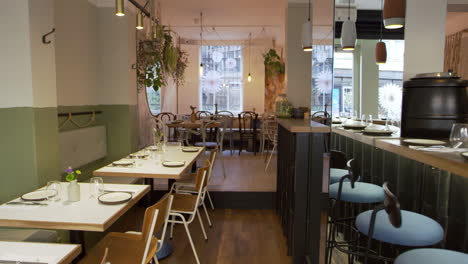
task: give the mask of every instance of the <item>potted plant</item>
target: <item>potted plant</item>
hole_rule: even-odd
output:
[[[80,187],[77,182],[77,179],[78,175],[82,175],[80,170],[75,170],[75,171],[70,167],[68,167],[65,172],[66,174],[66,179],[69,183],[69,185],[67,189],[68,191],[68,200],[71,202],[75,202],[80,200]]]

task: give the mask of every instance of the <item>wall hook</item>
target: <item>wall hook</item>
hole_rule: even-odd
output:
[[[53,28],[50,32],[42,36],[42,42],[45,44],[49,44],[51,43],[50,39],[48,42],[46,38],[51,34],[55,32],[55,28]]]

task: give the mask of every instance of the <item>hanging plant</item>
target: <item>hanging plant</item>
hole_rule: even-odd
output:
[[[137,62],[137,75],[139,88],[152,87],[156,92],[161,87],[167,84],[166,80],[169,75],[173,78],[177,84],[183,83],[184,74],[187,64],[187,57],[186,53],[175,47],[171,33],[165,26],[157,24],[155,29],[156,31],[151,40],[140,41]]]
[[[277,53],[275,49],[270,49],[268,52],[263,54],[265,69],[266,67],[266,72],[267,76],[271,76],[280,75],[285,73],[285,64]]]

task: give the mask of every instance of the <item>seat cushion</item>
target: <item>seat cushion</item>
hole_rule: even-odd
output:
[[[339,182],[342,177],[350,173],[349,172],[349,171],[345,169],[341,169],[331,168],[330,171],[330,184],[333,184]]]
[[[366,183],[359,182],[355,182],[355,188],[351,188],[351,182],[343,182],[342,192],[341,196],[341,200],[343,201],[355,203],[378,203],[384,201],[384,193],[383,188],[377,185]],[[329,186],[329,196],[332,198],[337,199],[339,186],[339,183],[335,183]]]
[[[433,264],[443,264],[468,263],[468,254],[463,253],[449,250],[441,249],[416,249],[405,252],[396,258],[394,264],[412,264],[416,263]]]
[[[401,210],[402,218],[402,224],[400,228],[396,228],[389,222],[387,211],[383,210],[377,213],[374,231],[373,238],[380,241],[397,245],[416,247],[432,246],[438,243],[443,239],[444,231],[441,225],[429,217],[409,211]],[[358,215],[356,219],[356,226],[359,231],[367,236],[371,218],[372,210],[368,210]]]
[[[96,246],[86,253],[86,256],[77,263],[82,264],[95,264],[100,263],[106,248],[109,249],[107,261],[113,264],[118,264],[141,263],[145,247],[145,241],[141,239],[141,235],[137,234],[112,233],[108,233]],[[145,263],[149,263],[156,252],[157,244],[157,239],[153,237],[151,241],[149,251]]]
[[[197,199],[198,197],[197,195],[181,194],[174,194],[174,196],[171,211],[176,212],[189,213],[194,211],[196,204]]]

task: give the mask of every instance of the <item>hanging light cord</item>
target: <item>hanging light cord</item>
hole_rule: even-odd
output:
[[[249,32],[249,53],[248,51],[249,59],[249,74],[250,74],[251,58],[251,32]]]
[[[352,0],[349,0],[348,3],[348,20],[350,20],[350,1]]]
[[[201,41],[200,45],[203,45],[203,14],[204,13],[200,12],[200,41]]]
[[[383,0],[381,0],[381,16],[380,31],[380,39],[381,43],[383,39],[383,18],[384,20],[383,15]]]
[[[312,20],[311,19],[311,1],[309,0],[308,5],[308,21]]]

